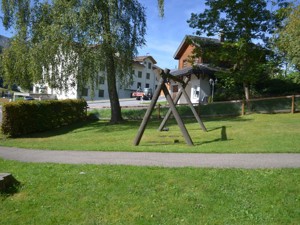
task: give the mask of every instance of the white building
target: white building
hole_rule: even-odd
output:
[[[117,80],[117,87],[119,98],[130,98],[132,92],[137,90],[139,88],[152,88],[153,92],[155,90],[157,83],[156,75],[155,71],[159,68],[155,64],[157,63],[152,56],[137,56],[133,61],[133,68],[132,81],[127,84]],[[81,97],[88,101],[91,100],[104,100],[109,99],[108,89],[106,77],[105,72],[101,71],[99,73],[98,82],[95,86],[94,95],[92,92],[92,88],[87,84],[81,91],[78,86],[76,82],[70,80],[70,84],[68,86],[68,90],[63,90],[56,88],[51,88],[47,85],[35,84],[33,88],[33,94],[41,94],[41,93],[55,96],[58,99],[76,99]]]
[[[173,76],[184,78],[184,77],[188,77],[191,79],[185,89],[187,93],[190,98],[191,102],[195,104],[207,101],[208,97],[212,97],[214,90],[214,84],[216,83],[216,79],[215,74],[219,69],[212,67],[206,59],[201,57],[194,58],[192,62],[191,56],[193,56],[193,52],[196,46],[205,49],[206,45],[213,45],[217,47],[219,46],[222,40],[186,35],[180,44],[174,55],[174,59],[178,60],[178,70],[170,71]],[[170,82],[169,87],[170,92],[173,97],[175,97],[179,90],[177,82]],[[179,100],[178,104],[186,104],[187,102],[183,95]],[[203,41],[201,47],[198,42],[199,40]]]

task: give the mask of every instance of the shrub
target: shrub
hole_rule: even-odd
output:
[[[70,124],[75,122],[86,118],[86,110],[87,104],[85,100],[64,100],[60,101],[54,100],[50,100],[48,101],[23,101],[13,102],[7,103],[3,105],[3,111],[2,132],[5,134],[13,137],[31,133],[44,131],[59,127]]]

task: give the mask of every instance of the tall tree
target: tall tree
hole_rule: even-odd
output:
[[[12,45],[4,54],[4,69],[6,82],[14,82],[21,77],[25,82],[23,86],[42,81],[60,89],[67,89],[69,85],[77,83],[82,88],[88,81],[94,90],[99,71],[106,71],[111,109],[111,122],[116,123],[122,120],[120,105],[117,92],[116,79],[122,80],[131,73],[132,61],[137,52],[137,48],[145,44],[144,36],[146,23],[145,18],[145,10],[137,0],[74,0],[66,1],[62,0],[42,1],[18,0],[20,1],[2,0],[2,7],[4,16],[3,21],[4,25],[7,29],[13,26],[17,35],[13,38]]]
[[[266,59],[269,52],[265,49],[268,36],[274,31],[273,14],[267,7],[267,1],[261,0],[226,0],[222,1],[208,0],[205,3],[207,7],[203,13],[196,14],[192,13],[189,23],[190,27],[197,29],[196,34],[199,35],[205,34],[211,36],[221,35],[224,41],[215,52],[215,54],[207,54],[206,57],[211,57],[210,61],[226,62],[229,69],[226,73],[234,78],[236,83],[240,82],[244,85],[245,97],[249,100],[249,87],[261,78],[261,74],[265,74],[268,67]]]
[[[300,70],[300,5],[292,7],[292,9],[288,17],[283,23],[283,27],[278,30],[278,34],[279,36],[277,42],[277,46],[279,47],[280,51],[284,53],[287,57],[290,62],[294,65],[299,72]]]

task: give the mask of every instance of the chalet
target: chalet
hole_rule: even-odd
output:
[[[171,74],[178,77],[190,76],[190,81],[185,89],[191,99],[192,103],[200,103],[207,100],[209,96],[213,95],[213,86],[215,83],[215,78],[214,74],[218,71],[217,68],[212,68],[209,64],[204,58],[200,57],[192,57],[194,54],[194,48],[199,47],[205,49],[205,45],[215,45],[217,46],[222,42],[218,39],[206,38],[188,35],[186,35],[176,51],[174,55],[174,59],[178,60],[178,69],[171,72]],[[175,96],[178,91],[178,86],[175,82],[171,82],[169,88],[172,96]],[[179,101],[180,104],[183,104],[187,103],[184,97],[182,96]]]

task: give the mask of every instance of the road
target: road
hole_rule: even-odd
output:
[[[144,106],[146,107],[150,104],[144,104],[146,103],[150,103],[150,100],[137,100],[134,98],[128,98],[124,99],[120,99],[120,103],[121,107],[131,107]],[[109,100],[101,100],[97,101],[88,101],[88,105],[90,109],[105,108],[110,108],[110,104]],[[159,97],[158,102],[165,101],[165,98],[163,97]]]

